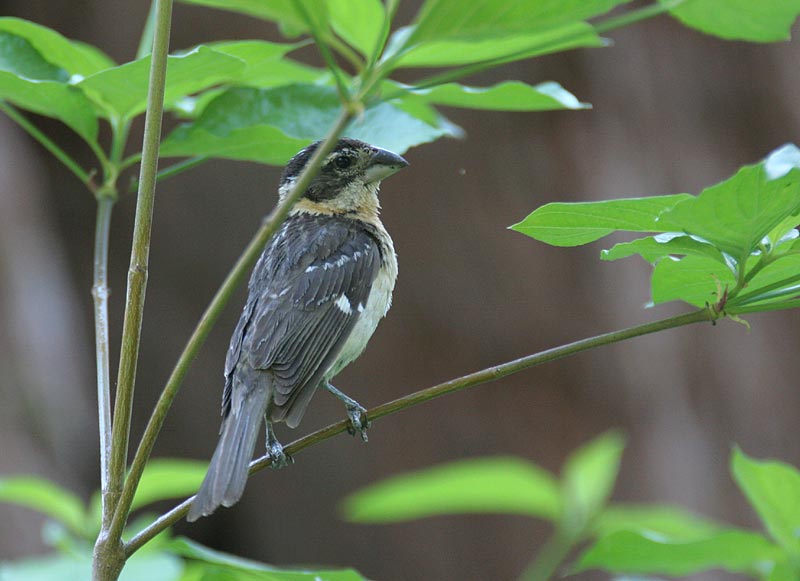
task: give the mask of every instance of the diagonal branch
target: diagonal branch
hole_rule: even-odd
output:
[[[421,390],[368,410],[366,415],[372,420],[401,411],[442,396],[494,381],[532,367],[576,354],[590,349],[657,332],[701,322],[712,322],[722,316],[710,307],[685,314],[581,340],[494,366]],[[190,497],[163,515],[132,538],[124,547],[127,558],[158,534],[181,519],[188,511],[194,497]],[[346,431],[350,420],[342,420],[303,437],[285,447],[285,452],[291,455]],[[250,475],[271,465],[270,456],[263,456],[250,463]]]

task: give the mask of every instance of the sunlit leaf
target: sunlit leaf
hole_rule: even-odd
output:
[[[656,533],[640,533],[628,531],[615,532],[601,538],[580,557],[575,570],[601,569],[613,572],[672,575],[680,576],[715,569],[741,573],[751,573],[782,557],[780,549],[759,534],[736,530],[725,530],[713,533],[704,538],[690,541],[675,541]]]
[[[612,431],[604,434],[578,449],[570,455],[564,467],[562,477],[562,486],[565,526],[569,529],[579,531],[595,517],[602,509],[613,491],[625,445],[625,441],[622,435]]]
[[[617,531],[629,531],[641,533],[645,535],[654,533],[676,541],[692,541],[705,538],[723,529],[722,525],[715,523],[708,519],[689,512],[679,507],[672,506],[619,504],[615,503],[607,507],[597,518],[593,524],[593,531],[596,536],[601,537]]]
[[[672,195],[578,203],[551,203],[540,207],[519,223],[510,228],[548,244],[559,246],[576,246],[595,241],[617,230],[640,232],[657,232],[670,231],[670,224],[660,218],[664,212],[684,200],[693,198],[688,194]]]
[[[84,517],[84,506],[80,499],[73,493],[47,480],[30,476],[0,478],[0,502],[6,502],[38,511],[62,523],[74,532],[79,534],[83,533]]]
[[[383,4],[378,0],[326,0],[332,26],[335,32],[365,56],[370,57],[377,44],[385,14]]]
[[[80,581],[92,578],[92,565],[91,554],[87,551],[65,555],[52,555],[30,558],[15,562],[3,562],[0,578],[4,581]],[[184,566],[180,560],[172,554],[145,551],[134,554],[127,562],[118,580],[123,581],[179,581]]]
[[[396,522],[444,514],[489,513],[517,514],[555,519],[562,509],[558,486],[553,476],[535,465],[515,458],[479,458],[460,461],[390,478],[361,490],[346,499],[342,508],[347,520],[359,522]]]
[[[428,89],[409,90],[405,98],[419,99],[439,105],[476,109],[512,111],[535,111],[590,108],[589,104],[580,102],[574,95],[555,82],[546,82],[533,86],[517,81],[506,81],[490,87],[472,87],[453,83],[449,83]]]
[[[188,496],[195,493],[199,487],[205,475],[208,466],[207,462],[176,459],[152,459],[148,463],[143,473],[132,504],[132,510],[159,500]]]
[[[792,466],[775,460],[762,461],[751,458],[737,448],[732,452],[731,467],[734,478],[742,491],[757,512],[769,534],[779,543],[795,554],[800,554],[800,472]]]
[[[186,538],[178,538],[173,540],[167,545],[167,549],[177,555],[217,566],[209,567],[209,571],[219,570],[220,576],[211,576],[212,579],[259,581],[367,581],[358,572],[352,569],[313,569],[309,567],[301,567],[279,568],[211,549]]]
[[[314,68],[283,57],[289,52],[297,48],[297,44],[284,44],[253,40],[245,41],[222,42],[208,45],[214,50],[237,58],[244,62],[244,67],[231,81],[237,85],[263,88],[298,83],[314,83],[326,78],[331,74],[327,70]]]
[[[638,255],[648,262],[654,264],[668,256],[683,256],[692,255],[710,258],[727,266],[729,262],[716,247],[706,242],[681,233],[663,233],[657,235],[640,238],[630,242],[618,243],[610,249],[601,251],[601,260],[613,261],[634,255]]]
[[[591,26],[583,22],[570,22],[565,24],[535,32],[526,32],[485,40],[452,40],[427,42],[412,48],[403,54],[398,63],[398,67],[437,67],[461,65],[497,59],[509,62],[568,50],[580,47],[601,47],[607,45],[595,32]]]
[[[800,11],[800,2],[795,0],[702,0],[693,0],[679,4],[669,12],[686,25],[706,33],[732,40],[743,40],[757,42],[771,42],[790,39],[790,30]],[[663,4],[669,0],[660,0]]]
[[[745,166],[732,177],[714,186],[707,188],[697,197],[685,200],[664,213],[663,218],[677,225],[678,229],[706,240],[741,263],[754,251],[763,238],[788,217],[800,212],[800,169],[795,169],[780,177],[769,179],[763,163],[750,166]]]
[[[51,64],[66,71],[71,75],[87,76],[103,69],[111,67],[115,64],[110,58],[97,48],[80,42],[68,39],[53,30],[35,23],[17,18],[3,17],[0,21],[0,31],[24,38],[31,46]]]
[[[726,289],[732,289],[736,285],[736,280],[731,270],[719,262],[702,256],[687,256],[681,259],[667,258],[658,262],[654,269],[651,283],[653,304],[659,304],[674,300],[681,300],[695,306],[700,307],[718,302]]]
[[[415,28],[409,39],[411,45],[429,40],[490,38],[517,33],[523,33],[550,28],[574,21],[580,21],[604,13],[630,0],[522,0],[504,5],[500,9],[494,0],[474,0],[469,3],[469,9],[465,9],[464,0],[426,0],[415,19]]]
[[[132,117],[144,111],[146,107],[150,65],[150,56],[93,74],[77,84],[103,107],[109,117],[124,119]],[[168,59],[165,98],[165,103],[168,107],[178,99],[219,83],[236,77],[246,67],[241,60],[206,47],[201,46],[181,55],[170,55]]]
[[[293,85],[272,89],[235,88],[225,92],[208,104],[195,122],[178,128],[168,138],[163,145],[162,154],[169,156],[184,156],[207,155],[277,164],[283,164],[300,148],[315,140],[323,138],[340,113],[341,104],[335,90],[331,87],[310,85]],[[391,104],[383,103],[366,110],[346,128],[344,134],[402,154],[412,146],[452,134],[453,128],[444,122],[432,125]]]
[[[98,128],[97,120],[91,103],[80,90],[67,84],[70,77],[69,72],[48,60],[44,57],[29,39],[3,30],[3,24],[8,28],[26,28],[29,23],[15,19],[0,19],[0,99],[4,99],[23,109],[58,119],[67,125],[87,141],[92,141],[96,139]],[[35,31],[55,34],[47,29],[34,27]],[[64,43],[70,42],[58,36]]]

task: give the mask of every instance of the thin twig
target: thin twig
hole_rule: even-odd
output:
[[[95,235],[93,270],[93,283],[92,292],[94,309],[97,379],[97,396],[99,428],[101,487],[103,499],[103,525],[108,527],[113,511],[105,503],[110,477],[111,437],[112,430],[111,415],[111,394],[110,379],[108,301],[109,294],[107,270],[110,234],[110,227],[112,211],[115,201],[113,197],[103,196],[98,199]]]
[[[64,165],[84,184],[88,187],[93,190],[93,184],[90,173],[85,170],[62,149],[46,135],[42,132],[14,107],[0,100],[0,110],[15,122],[37,141]]]
[[[657,332],[696,323],[716,320],[720,315],[711,309],[703,309],[693,312],[585,339],[481,370],[408,395],[378,406],[366,411],[371,421],[401,411],[442,396],[496,380],[532,367],[579,353],[590,349]],[[190,497],[163,515],[132,538],[125,546],[126,557],[131,555],[158,534],[181,519],[188,511],[194,497]],[[347,430],[350,420],[342,420],[303,437],[284,447],[287,454],[294,455],[301,451]],[[267,455],[254,460],[250,465],[250,475],[271,465],[271,458]]]

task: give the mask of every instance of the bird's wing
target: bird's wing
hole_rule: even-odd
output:
[[[302,393],[311,394],[335,360],[365,305],[380,265],[380,251],[377,241],[365,231],[342,222],[318,219],[310,224],[309,219],[290,225],[283,236],[270,245],[255,270],[250,285],[250,296],[241,321],[232,339],[226,370],[226,400],[230,402],[231,374],[238,361],[245,360],[253,369],[268,370],[273,378],[273,398],[278,418],[285,417]]]

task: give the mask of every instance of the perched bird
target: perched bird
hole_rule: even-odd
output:
[[[288,459],[273,433],[272,423],[283,422],[293,428],[299,424],[315,391],[323,387],[344,401],[353,428],[366,440],[367,418],[363,407],[328,383],[335,375],[361,354],[380,320],[388,311],[398,270],[393,242],[380,220],[378,193],[380,181],[408,165],[401,156],[354,139],[342,138],[326,158],[318,174],[269,243],[255,266],[249,284],[249,295],[231,341],[226,361],[220,438],[203,483],[186,517],[189,522],[210,514],[220,505],[231,506],[241,498],[262,421],[266,421],[267,451],[276,467],[285,465]],[[284,168],[279,188],[279,198],[285,199],[320,142],[301,150]]]

